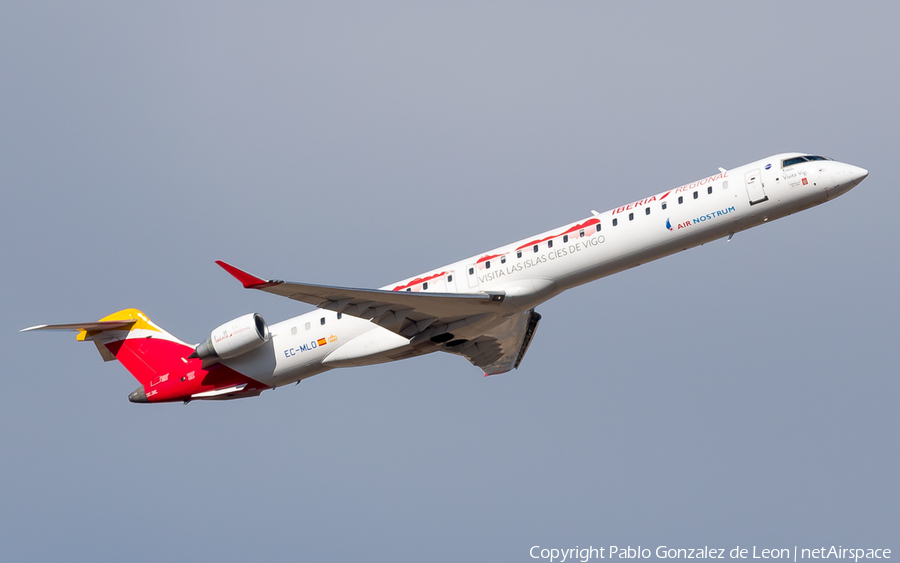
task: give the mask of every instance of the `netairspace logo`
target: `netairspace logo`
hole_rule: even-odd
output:
[[[585,563],[593,559],[745,559],[778,559],[796,562],[803,559],[837,559],[852,560],[857,563],[862,559],[891,559],[891,550],[882,548],[845,548],[838,546],[811,548],[760,548],[756,546],[749,548],[711,548],[707,546],[700,548],[677,548],[666,546],[659,546],[654,549],[628,546],[624,548],[616,546],[579,548],[544,548],[540,546],[532,546],[529,552],[531,559],[542,559],[554,563],[561,563],[578,561]]]

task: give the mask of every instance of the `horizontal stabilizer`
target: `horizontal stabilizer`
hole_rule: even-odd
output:
[[[89,331],[93,332],[118,329],[118,328],[129,327],[137,322],[137,320],[130,319],[128,320],[106,321],[97,321],[81,323],[46,325],[37,325],[19,330],[22,332],[37,330],[57,330],[80,331]]]
[[[132,368],[141,369],[148,364],[140,359],[132,364],[130,360],[133,355],[129,355],[126,350],[125,355],[119,354],[122,350],[130,347],[122,345],[123,341],[151,337],[160,340],[166,340],[180,346],[186,345],[154,324],[140,310],[129,308],[111,314],[97,321],[61,324],[43,324],[22,329],[20,332],[43,330],[77,331],[76,340],[93,342],[104,361],[119,359],[140,382],[143,376],[136,375]]]

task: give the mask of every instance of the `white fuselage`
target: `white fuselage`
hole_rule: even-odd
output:
[[[421,274],[382,288],[399,291],[447,293],[497,292],[506,295],[501,306],[502,316],[513,318],[567,289],[751,228],[827,201],[851,189],[868,174],[864,169],[830,160],[809,161],[782,167],[783,162],[802,153],[785,153],[754,162],[646,198]],[[440,350],[437,346],[429,348],[412,347],[408,339],[366,320],[325,310],[317,310],[270,326],[272,337],[267,344],[248,354],[222,363],[271,387],[294,382],[336,367],[369,365]],[[476,335],[482,328],[476,323],[456,336]]]

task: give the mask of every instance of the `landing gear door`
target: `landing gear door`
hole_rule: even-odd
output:
[[[759,169],[755,169],[746,173],[745,178],[745,182],[750,204],[752,205],[763,202],[768,200],[768,196],[765,194],[763,181]]]

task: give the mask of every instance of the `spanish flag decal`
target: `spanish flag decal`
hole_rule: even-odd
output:
[[[323,346],[327,344],[327,342],[326,338],[321,338],[317,340],[317,345],[319,346]]]

